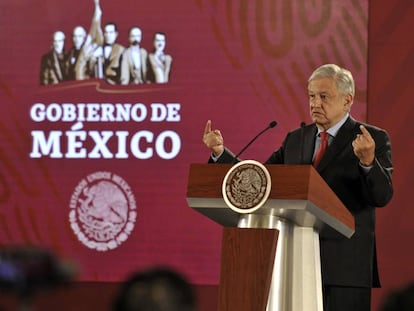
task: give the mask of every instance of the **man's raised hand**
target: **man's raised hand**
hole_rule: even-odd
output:
[[[217,156],[221,154],[224,148],[224,142],[220,130],[216,129],[215,130],[211,130],[211,120],[208,120],[205,126],[203,137],[203,141],[206,146],[213,152],[213,154]]]

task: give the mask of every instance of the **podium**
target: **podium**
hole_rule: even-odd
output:
[[[189,174],[187,192],[187,202],[190,207],[223,226],[221,264],[218,306],[219,311],[323,311],[321,271],[319,244],[319,232],[323,226],[330,226],[348,238],[352,236],[355,228],[354,219],[352,215],[311,165],[264,165],[271,177],[271,188],[269,196],[264,204],[252,213],[240,213],[229,207],[223,198],[222,187],[224,178],[233,165],[229,164],[191,164]]]

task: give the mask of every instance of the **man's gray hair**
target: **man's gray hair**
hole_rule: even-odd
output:
[[[338,89],[341,94],[344,95],[350,94],[353,98],[355,94],[355,86],[353,77],[350,71],[346,69],[342,68],[335,64],[325,64],[316,69],[311,75],[308,80],[309,82],[315,79],[326,78],[334,78]]]

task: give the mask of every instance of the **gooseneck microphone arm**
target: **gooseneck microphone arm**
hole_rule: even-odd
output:
[[[261,135],[269,129],[274,127],[278,124],[277,123],[276,121],[271,121],[268,126],[263,130],[256,135],[246,146],[242,149],[241,150],[235,157],[236,160],[252,143]]]

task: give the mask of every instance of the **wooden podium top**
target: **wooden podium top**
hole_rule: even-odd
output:
[[[325,224],[329,225],[342,234],[349,237],[354,233],[355,225],[353,216],[338,198],[314,168],[310,165],[265,165],[271,176],[271,189],[269,198],[263,206],[254,214],[273,215],[293,222],[297,225],[319,229]],[[227,207],[222,195],[222,185],[224,177],[233,164],[191,164],[190,168],[187,191],[187,201],[189,206],[222,225],[228,227],[236,227],[240,218],[240,214]]]

